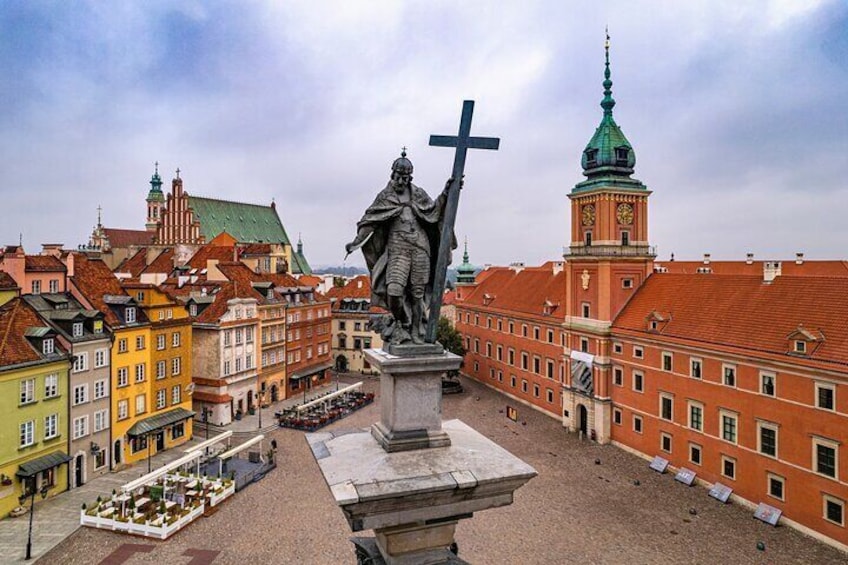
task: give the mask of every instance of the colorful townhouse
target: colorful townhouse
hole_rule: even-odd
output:
[[[112,335],[105,323],[103,313],[97,310],[86,308],[69,293],[44,293],[27,295],[23,298],[56,333],[56,337],[62,348],[69,352],[71,362],[68,400],[70,401],[69,431],[71,461],[70,466],[69,489],[81,486],[93,478],[108,472],[110,468],[111,408],[111,355]]]
[[[342,372],[374,373],[375,371],[365,357],[363,351],[370,348],[382,349],[383,341],[380,333],[370,329],[369,322],[372,314],[377,315],[383,312],[375,307],[371,308],[371,291],[370,276],[360,275],[350,280],[342,287],[333,287],[328,291],[327,296],[331,303],[332,315],[332,354],[335,370]]]
[[[128,437],[141,440],[152,454],[183,444],[192,437],[192,368],[192,322],[185,307],[154,285],[124,280],[122,286],[144,313],[150,324],[149,367],[149,416],[139,421],[127,430]]]
[[[129,431],[150,416],[152,403],[150,381],[151,375],[150,368],[151,326],[144,311],[132,296],[126,293],[118,280],[102,260],[90,258],[83,253],[70,253],[66,258],[70,291],[75,298],[87,308],[96,309],[104,315],[104,321],[114,337],[110,352],[111,362],[111,407],[112,453],[111,468],[116,469],[144,460],[150,453],[146,435],[129,435]]]
[[[14,508],[27,502],[31,493],[40,492],[32,500],[41,501],[41,494],[53,496],[66,490],[68,483],[68,462],[72,459],[68,454],[69,433],[68,388],[69,356],[58,341],[56,331],[47,325],[23,298],[17,297],[0,306],[0,409],[4,415],[0,422],[0,516],[5,516]]]
[[[65,292],[66,276],[67,269],[59,257],[61,244],[45,244],[41,255],[27,255],[22,246],[7,246],[0,255],[0,270],[6,271],[16,282],[21,289],[22,294],[59,293]]]

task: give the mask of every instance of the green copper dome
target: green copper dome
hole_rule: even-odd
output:
[[[164,201],[164,195],[161,189],[162,183],[161,177],[158,172],[158,162],[156,162],[155,167],[155,171],[151,178],[150,182],[151,188],[148,194],[147,201]]]
[[[586,180],[576,185],[573,192],[592,190],[602,185],[607,186],[614,185],[626,189],[645,189],[646,187],[639,181],[629,176],[634,173],[635,159],[635,151],[614,119],[613,110],[616,103],[612,96],[612,85],[609,60],[609,35],[607,35],[605,46],[604,97],[600,104],[603,109],[603,117],[593,136],[583,151],[581,163]]]

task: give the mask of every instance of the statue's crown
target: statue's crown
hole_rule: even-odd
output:
[[[413,165],[410,160],[406,158],[407,153],[406,153],[405,149],[401,151],[401,156],[394,161],[392,165],[392,171],[397,172],[409,174],[413,173]]]

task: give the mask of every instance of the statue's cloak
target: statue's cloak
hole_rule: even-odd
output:
[[[429,308],[434,276],[438,259],[438,253],[445,199],[444,193],[433,201],[424,190],[415,185],[411,185],[411,198],[409,203],[402,202],[390,183],[380,192],[357,225],[358,230],[364,227],[373,228],[373,233],[361,246],[371,277],[372,292],[371,305],[390,310],[387,296],[386,269],[388,257],[388,247],[389,229],[397,216],[401,214],[404,206],[409,206],[427,235],[430,249],[430,275],[425,290],[425,303]],[[456,247],[455,238],[452,237],[452,248]]]

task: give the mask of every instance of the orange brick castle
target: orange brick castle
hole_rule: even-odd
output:
[[[784,522],[848,551],[846,504],[848,496],[848,374],[848,264],[842,261],[806,261],[800,253],[794,261],[747,261],[657,262],[648,238],[648,203],[651,190],[634,178],[635,152],[614,119],[607,44],[602,121],[582,154],[585,179],[571,190],[571,242],[563,261],[530,268],[520,265],[488,269],[457,287],[457,326],[468,350],[464,370],[474,378],[558,419],[569,432],[580,432],[601,443],[611,443],[645,457],[663,456],[673,469],[688,468],[706,485],[720,483],[733,490],[737,504],[766,504],[782,512]]]

